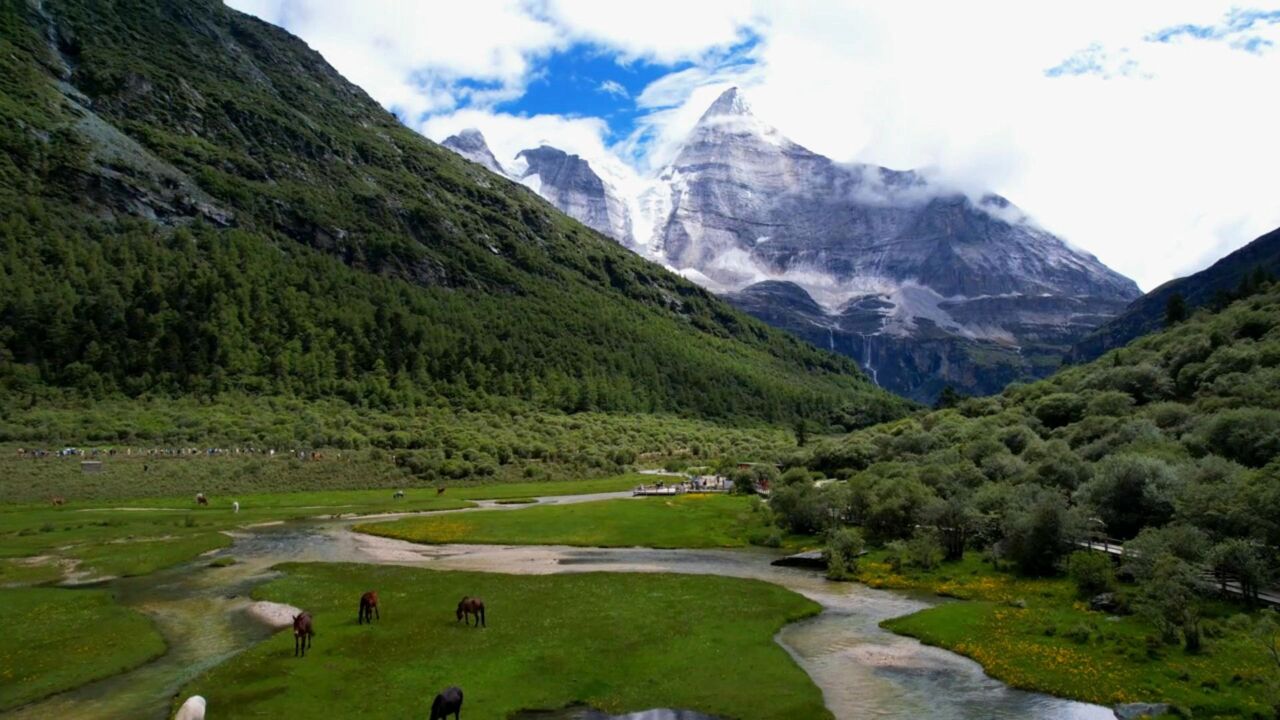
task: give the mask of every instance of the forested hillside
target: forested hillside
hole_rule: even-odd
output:
[[[72,390],[76,397],[245,393],[340,398],[354,404],[387,407],[428,404],[475,408],[517,404],[560,411],[654,412],[781,422],[846,410],[845,421],[863,423],[900,415],[906,405],[872,386],[851,362],[820,351],[738,313],[703,291],[565,217],[525,189],[482,170],[408,130],[292,35],[213,1],[13,2],[0,7],[0,387],[27,403]]]
[[[1121,346],[1142,335],[1163,328],[1170,317],[1175,320],[1187,313],[1201,307],[1219,309],[1238,297],[1251,294],[1263,283],[1280,275],[1280,229],[1265,234],[1217,261],[1212,266],[1194,274],[1167,282],[1136,300],[1119,315],[1099,327],[1079,341],[1071,351],[1071,358],[1076,362],[1092,360],[1108,350]]]
[[[1089,364],[1067,368],[1042,382],[1011,387],[998,397],[962,400],[954,407],[860,431],[816,446],[798,461],[824,473],[850,478],[849,514],[876,540],[906,538],[921,524],[976,548],[993,548],[1029,573],[1051,571],[1070,545],[1064,540],[1102,534],[1122,540],[1176,530],[1193,539],[1181,546],[1182,559],[1206,559],[1211,545],[1227,543],[1218,559],[1233,573],[1267,578],[1276,570],[1274,548],[1280,544],[1280,287],[1273,283],[1217,313],[1201,312],[1167,330],[1144,337]]]

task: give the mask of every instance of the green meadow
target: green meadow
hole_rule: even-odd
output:
[[[521,709],[554,709],[581,702],[614,714],[662,706],[692,709],[719,716],[764,719],[829,718],[820,691],[772,638],[785,624],[817,613],[820,606],[780,587],[756,581],[704,576],[599,573],[535,576],[439,571],[368,565],[293,564],[282,566],[284,576],[256,590],[254,596],[304,607],[314,614],[317,634],[306,658],[294,658],[292,635],[283,632],[220,665],[182,690],[181,697],[201,693],[218,718],[285,717],[425,717],[435,693],[454,683],[464,688],[466,715],[473,718],[504,718]],[[486,601],[488,628],[470,628],[455,622],[454,605],[463,595],[481,596]],[[383,617],[370,626],[357,626],[353,600],[370,587],[379,589]]]

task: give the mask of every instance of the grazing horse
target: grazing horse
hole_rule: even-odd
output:
[[[457,604],[456,616],[458,621],[464,621],[470,626],[470,616],[474,615],[476,619],[475,626],[478,627],[482,626],[487,627],[487,623],[485,619],[485,606],[483,601],[479,598],[465,597]]]
[[[198,506],[208,506],[208,500],[205,495],[201,492],[196,494],[195,500]]]
[[[380,620],[380,616],[378,596],[376,591],[369,591],[362,594],[359,605],[358,618],[358,624],[362,624],[366,622],[372,623],[375,616]]]
[[[305,612],[293,617],[293,632],[295,639],[295,657],[300,655],[304,657],[307,649],[311,646],[311,638],[315,635],[311,613]]]
[[[460,720],[460,711],[463,701],[463,694],[460,688],[454,686],[448,688],[437,695],[433,701],[429,720],[446,720],[451,713],[455,720]]]
[[[65,498],[61,496],[53,496],[51,499],[52,506],[56,507],[64,505],[66,502]]]
[[[232,505],[233,509],[233,513],[238,513],[240,509],[240,505],[238,501],[233,501]]]
[[[437,496],[444,494],[447,488],[445,487],[441,487],[437,489]]]
[[[195,695],[188,698],[179,709],[174,717],[174,720],[204,720],[206,712],[206,700],[201,696]]]
[[[403,490],[397,490],[393,495],[393,499],[402,499],[406,496]]]

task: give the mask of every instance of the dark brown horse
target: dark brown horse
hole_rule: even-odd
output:
[[[366,622],[372,623],[375,616],[380,620],[380,616],[378,596],[376,591],[369,591],[362,594],[360,601],[358,615],[358,624],[362,624]]]
[[[208,500],[203,493],[197,493],[195,500],[198,506],[208,506]]]
[[[476,619],[475,626],[478,627],[483,626],[488,627],[485,618],[485,604],[480,598],[464,597],[458,604],[456,612],[457,621],[464,621],[470,626],[470,616],[474,615]]]
[[[437,695],[433,702],[430,715],[430,720],[446,720],[451,713],[455,720],[460,720],[460,711],[463,701],[463,694],[460,688],[454,686],[448,688]]]
[[[306,652],[311,645],[311,640],[315,633],[313,627],[313,622],[311,614],[307,612],[303,612],[293,618],[293,632],[295,639],[295,657],[300,656],[305,657]]]
[[[445,487],[441,487],[437,488],[437,496],[444,494],[447,488]]]

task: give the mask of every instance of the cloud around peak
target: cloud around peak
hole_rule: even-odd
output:
[[[638,178],[663,168],[716,97],[732,85],[744,89],[756,116],[797,143],[841,162],[861,161],[899,169],[926,168],[931,181],[998,192],[1028,211],[1040,223],[1150,288],[1280,224],[1269,169],[1280,165],[1280,144],[1273,142],[1271,85],[1280,74],[1280,9],[1234,7],[1229,0],[1167,0],[1127,3],[1086,2],[1057,6],[993,0],[973,4],[867,3],[827,0],[782,4],[751,0],[603,3],[592,0],[480,0],[447,6],[386,0],[355,4],[332,0],[230,0],[229,4],[290,29],[412,127],[437,140],[468,126],[481,128],[498,158],[507,163],[519,150],[545,143],[579,155],[606,172]]]

